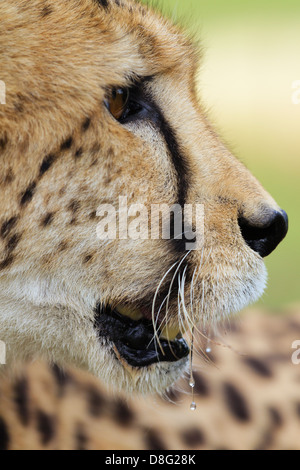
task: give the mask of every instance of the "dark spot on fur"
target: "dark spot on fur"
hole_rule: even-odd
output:
[[[57,383],[59,390],[59,395],[62,395],[63,391],[63,390],[67,384],[73,381],[73,380],[70,374],[56,364],[53,364],[51,367],[53,375]]]
[[[257,451],[268,450],[269,447],[271,447],[274,441],[274,432],[271,431],[273,430],[262,431],[262,436],[260,440],[259,445],[253,450]]]
[[[6,146],[8,142],[8,138],[7,135],[4,134],[0,139],[0,151],[5,149]]]
[[[107,9],[109,5],[108,0],[97,0],[100,6],[101,6],[105,9]]]
[[[28,186],[28,187],[21,195],[20,205],[24,205],[28,203],[32,200],[36,187],[36,183],[34,182]]]
[[[91,149],[91,153],[94,154],[99,154],[99,153],[101,149],[101,147],[99,143],[96,143],[96,145],[95,143]]]
[[[75,159],[79,159],[82,155],[83,154],[83,150],[81,146],[80,148],[77,149],[75,153]]]
[[[82,126],[82,131],[85,132],[89,129],[91,123],[91,119],[89,118],[87,118],[84,122]]]
[[[166,448],[165,444],[164,444],[158,431],[154,429],[146,429],[145,432],[145,441],[146,449],[149,450],[165,450]]]
[[[18,217],[12,217],[4,222],[1,227],[0,233],[2,238],[6,238],[14,227],[15,227],[16,223],[17,223]]]
[[[269,407],[268,411],[269,411],[270,416],[273,426],[277,428],[282,426],[283,424],[283,420],[282,416],[279,411],[275,408],[273,407]]]
[[[88,409],[90,414],[94,417],[98,417],[102,414],[105,404],[105,400],[101,393],[94,387],[90,385],[87,389],[87,395]]]
[[[300,419],[300,401],[296,403],[295,404],[295,410],[298,418]]]
[[[15,178],[14,174],[13,173],[11,167],[7,172],[5,176],[4,175],[2,180],[4,184],[10,184]],[[0,181],[1,183],[1,179]]]
[[[195,388],[194,389],[197,394],[203,397],[205,397],[209,395],[209,387],[207,381],[202,374],[198,373],[200,372],[196,372],[192,375],[194,375],[195,384]]]
[[[225,402],[229,410],[234,417],[241,422],[245,422],[250,420],[250,412],[247,404],[244,398],[235,386],[229,383],[225,383],[223,387],[224,397]]]
[[[53,213],[49,212],[42,220],[41,224],[43,227],[47,227],[48,226],[52,223],[54,215]]]
[[[200,446],[204,444],[205,440],[203,432],[199,429],[195,427],[188,429],[181,432],[180,435],[183,442],[186,446],[191,447]]]
[[[93,255],[86,255],[83,260],[84,265],[85,264],[89,262],[93,257]]]
[[[14,257],[12,255],[8,255],[0,264],[0,270],[6,269],[8,267],[13,263]]]
[[[93,220],[96,218],[97,214],[97,212],[96,211],[92,211],[89,215],[89,217],[92,221]]]
[[[64,387],[70,380],[70,377],[68,373],[61,367],[56,364],[52,364],[51,369],[55,378],[57,382],[60,387]]]
[[[68,243],[66,241],[62,241],[58,244],[57,249],[57,250],[61,252],[66,250],[68,247]]]
[[[91,167],[95,166],[98,162],[98,159],[96,158],[91,162],[90,167]]]
[[[76,447],[77,450],[84,450],[86,449],[86,445],[88,441],[88,439],[85,432],[84,427],[80,422],[79,424],[77,424],[75,435]]]
[[[21,239],[22,235],[20,234],[14,234],[8,241],[6,247],[6,248],[10,254],[14,249],[15,249]]]
[[[15,383],[14,388],[14,399],[19,417],[21,422],[24,426],[28,425],[30,416],[29,405],[29,389],[27,380],[25,378],[21,378]]]
[[[8,450],[9,440],[9,435],[7,426],[4,420],[0,417],[0,450]]]
[[[48,5],[47,5],[45,6],[44,6],[41,13],[41,17],[44,18],[52,13],[53,13],[53,9]]]
[[[68,210],[69,210],[73,213],[75,214],[79,209],[80,205],[79,201],[75,200],[72,200],[68,205]]]
[[[50,168],[54,162],[56,158],[57,157],[53,154],[48,154],[44,159],[40,167],[40,176],[44,174]]]
[[[73,138],[71,137],[70,137],[64,141],[61,145],[61,150],[66,150],[71,148],[73,142]]]
[[[55,419],[44,412],[45,411],[38,410],[37,413],[36,417],[37,421],[37,429],[41,437],[41,443],[44,445],[48,444],[55,435]]]
[[[245,357],[244,360],[245,364],[250,367],[253,371],[262,377],[267,378],[271,378],[273,374],[269,367],[263,361],[258,359],[254,357]]]
[[[128,405],[123,399],[120,398],[116,400],[114,404],[113,417],[119,425],[126,427],[130,425],[133,422],[134,418],[134,414],[133,412]]]

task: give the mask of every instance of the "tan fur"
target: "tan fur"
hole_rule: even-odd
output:
[[[228,151],[210,126],[195,94],[195,73],[198,63],[196,50],[178,28],[133,1],[110,2],[106,9],[93,0],[31,0],[2,0],[0,4],[0,44],[1,62],[0,79],[7,83],[6,105],[0,105],[0,185],[2,237],[0,241],[0,339],[7,343],[7,361],[37,357],[61,363],[71,363],[89,370],[115,386],[144,391],[163,390],[181,375],[186,366],[186,359],[175,363],[162,363],[139,370],[124,367],[114,356],[111,345],[101,345],[93,326],[95,305],[100,300],[105,303],[138,305],[144,297],[153,295],[163,275],[179,258],[168,241],[162,240],[101,242],[96,235],[97,218],[95,214],[101,203],[116,204],[120,195],[127,196],[129,203],[142,202],[149,208],[152,203],[176,203],[178,189],[173,165],[163,137],[146,121],[122,126],[110,115],[104,104],[107,89],[114,86],[125,87],[138,76],[155,77],[146,86],[174,131],[190,170],[186,203],[205,204],[205,238],[203,250],[190,252],[188,260],[198,282],[193,287],[195,303],[194,321],[215,321],[238,311],[261,295],[265,287],[266,273],[262,258],[247,246],[241,235],[237,220],[240,214],[255,223],[263,212],[279,207],[245,167]],[[169,323],[178,323],[176,301],[170,305]],[[185,285],[187,311],[190,307],[191,281]],[[42,175],[40,170],[45,160],[53,164]]]

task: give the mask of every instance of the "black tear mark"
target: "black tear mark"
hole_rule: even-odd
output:
[[[56,425],[54,417],[51,416],[47,414],[43,411],[41,410],[37,410],[36,418],[37,420],[37,429],[40,435],[41,439],[41,443],[44,445],[48,444],[54,437],[55,435]]]
[[[0,233],[2,238],[6,238],[14,227],[15,227],[16,223],[17,223],[18,217],[14,216],[16,217],[12,217],[4,222],[1,227]]]
[[[5,422],[1,416],[0,418],[0,450],[8,450],[9,442],[9,435],[7,426]]]
[[[27,204],[32,200],[36,187],[36,183],[34,182],[33,182],[28,187],[21,195],[21,199],[20,202],[21,206],[23,206]]]
[[[29,409],[29,390],[28,383],[26,378],[21,378],[15,383],[14,388],[14,399],[17,409],[18,414],[21,422],[26,427],[29,423],[30,414]]]
[[[53,154],[48,154],[44,159],[40,167],[40,176],[41,176],[46,172],[47,172],[52,165],[56,159],[56,156]]]
[[[224,383],[223,389],[224,395],[224,399],[227,406],[232,415],[238,420],[242,422],[246,422],[250,420],[250,412],[247,404],[244,398],[235,386],[229,383]]]

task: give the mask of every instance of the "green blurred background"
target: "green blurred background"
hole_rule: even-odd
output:
[[[300,274],[300,252],[298,242],[300,219],[298,215],[300,163],[300,105],[293,104],[292,96],[295,91],[292,87],[293,82],[300,79],[300,0],[162,0],[155,2],[145,0],[145,3],[152,3],[175,21],[185,26],[201,44],[204,53],[202,67],[199,76],[199,91],[213,121],[222,137],[232,150],[256,176],[281,206],[288,212],[290,223],[289,233],[286,239],[266,261],[269,273],[269,281],[268,288],[258,304],[277,310],[300,300],[299,286]]]

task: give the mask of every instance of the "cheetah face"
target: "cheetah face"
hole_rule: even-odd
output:
[[[287,233],[287,216],[251,174],[226,148],[208,122],[195,91],[195,74],[198,64],[198,55],[190,41],[176,28],[153,12],[132,1],[52,0],[46,12],[40,0],[30,2],[2,0],[0,14],[11,37],[5,45],[0,78],[8,84],[5,107],[0,107],[1,199],[0,297],[1,339],[7,343],[7,360],[41,357],[64,364],[71,363],[87,369],[115,387],[145,392],[162,391],[172,384],[188,367],[189,348],[182,335],[196,327],[200,329],[228,317],[259,298],[265,289],[266,273],[263,258],[273,250]],[[148,216],[157,205],[180,208],[185,219],[179,230],[174,218],[169,218],[169,236],[143,236],[152,226]],[[120,227],[121,215],[120,204],[124,199],[133,212],[128,212],[126,237]],[[99,237],[105,219],[114,236]],[[201,219],[187,209],[188,205],[202,207]],[[158,226],[162,231],[169,215],[163,211]],[[34,19],[35,29],[29,28]]]

